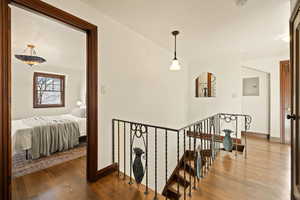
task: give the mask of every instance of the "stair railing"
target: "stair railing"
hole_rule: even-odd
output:
[[[247,131],[249,130],[252,119],[249,115],[220,113],[196,122],[180,129],[176,129],[130,121],[116,119],[112,119],[112,162],[118,164],[118,176],[125,180],[129,179],[129,184],[138,183],[143,183],[145,186],[144,192],[146,196],[149,192],[149,188],[154,189],[154,199],[158,199],[159,192],[164,195],[166,199],[178,199],[182,196],[180,188],[184,187],[183,196],[185,200],[187,195],[192,196],[192,190],[197,190],[197,185],[200,179],[204,178],[207,174],[221,148],[223,138],[222,131],[222,125],[235,124],[235,134],[233,138],[235,154],[236,156],[239,149],[243,150],[245,157],[247,156]],[[203,164],[199,170],[196,164],[199,157]],[[238,133],[243,129],[245,141],[243,146],[241,135]],[[238,123],[242,120],[244,124],[243,127]],[[173,170],[172,174],[170,170]]]

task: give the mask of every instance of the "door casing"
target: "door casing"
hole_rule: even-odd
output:
[[[66,24],[83,31],[86,33],[87,43],[87,97],[87,133],[88,137],[87,160],[87,181],[94,181],[114,171],[118,168],[117,164],[113,164],[101,170],[98,170],[98,101],[98,30],[96,26],[71,14],[64,11],[42,1],[38,0],[0,0],[0,63],[0,199],[7,200],[11,200],[11,140],[10,136],[11,126],[11,45],[11,11],[10,4],[53,19]]]
[[[296,5],[292,13],[290,20],[290,64],[292,73],[291,82],[291,108],[292,114],[295,118],[295,120],[291,120],[291,171],[291,200],[300,200],[300,182],[299,178],[300,172],[300,155],[299,146],[300,142],[299,127],[299,69],[299,63],[300,65],[299,55],[300,51],[299,47],[300,37],[299,39],[300,27],[300,20],[298,18],[299,16],[300,0],[298,0]]]

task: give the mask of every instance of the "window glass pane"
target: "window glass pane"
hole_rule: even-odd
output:
[[[36,97],[35,102],[38,105],[59,105],[63,104],[62,100],[63,90],[62,86],[63,88],[62,82],[63,78],[51,77],[51,75],[44,76],[41,74],[42,75],[36,77],[35,82]]]
[[[42,82],[43,82],[47,79],[44,77],[38,77],[37,80],[39,83]]]
[[[53,84],[60,84],[61,82],[61,80],[57,78],[54,78],[53,80]]]
[[[53,85],[53,90],[56,91],[61,91],[61,87],[59,83],[58,85]]]
[[[39,92],[40,97],[41,99],[40,104],[48,105],[55,104],[59,104],[63,103],[61,101],[61,93],[59,92]]]

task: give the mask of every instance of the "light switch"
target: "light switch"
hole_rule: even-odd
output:
[[[105,85],[101,85],[101,94],[104,95],[106,94],[106,86]]]

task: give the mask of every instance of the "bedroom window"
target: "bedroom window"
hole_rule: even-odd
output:
[[[33,107],[36,108],[40,108],[59,107],[64,107],[65,105],[65,76],[63,75],[52,74],[42,73],[35,72],[34,75],[33,88],[34,92],[33,99],[34,104]]]

